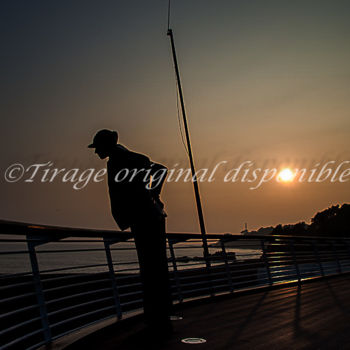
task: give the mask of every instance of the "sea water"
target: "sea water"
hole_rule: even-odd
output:
[[[59,242],[47,243],[36,247],[36,254],[40,271],[42,272],[63,273],[92,273],[108,271],[106,255],[103,240],[88,240],[70,239],[66,239]],[[26,272],[31,273],[31,265],[26,242],[0,242],[0,274],[14,274]],[[116,273],[138,273],[139,266],[135,246],[133,242],[121,242],[110,246],[114,268]],[[182,269],[205,266],[203,260],[203,250],[201,242],[195,242],[179,243],[174,245],[176,258],[182,258],[177,263],[177,268]],[[260,250],[252,249],[226,248],[227,253],[234,252],[237,260],[242,260],[259,258],[261,254]],[[209,247],[210,254],[220,251],[220,247]],[[169,249],[167,249],[167,253],[169,260],[169,266],[172,270],[172,263]],[[213,265],[217,264],[213,261]]]

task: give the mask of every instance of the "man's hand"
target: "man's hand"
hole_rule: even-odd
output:
[[[158,194],[157,196],[153,196],[153,200],[156,207],[160,215],[164,217],[167,217],[167,215],[165,211],[164,210],[164,204],[160,199]]]

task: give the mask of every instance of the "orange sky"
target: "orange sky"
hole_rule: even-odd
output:
[[[174,31],[196,165],[197,169],[214,166],[218,161],[227,161],[227,170],[245,161],[252,161],[255,167],[295,167],[306,164],[309,169],[319,162],[350,160],[350,129],[349,106],[350,78],[349,5],[342,1],[305,2],[259,1],[202,1],[198,3],[174,0],[171,23]],[[2,102],[1,173],[15,162],[26,166],[50,161],[58,168],[100,169],[106,166],[87,147],[97,129],[106,128],[118,130],[122,144],[172,168],[176,164],[182,167],[188,167],[177,118],[175,81],[169,40],[166,34],[167,1],[107,1],[102,4],[91,1],[50,3],[20,1],[3,1],[0,10],[3,26],[1,73]],[[247,183],[226,183],[221,180],[226,169],[221,169],[215,181],[201,183],[200,187],[208,232],[240,232],[247,221],[249,229],[278,224],[309,220],[315,213],[333,204],[349,202],[350,182],[294,183],[287,185],[271,181],[252,191]],[[91,183],[82,190],[74,190],[71,184],[60,181],[45,184],[38,181],[9,183],[1,176],[1,218],[5,219],[68,226],[104,228],[116,227],[110,214],[106,182]],[[168,231],[199,231],[191,183],[172,182],[165,185],[163,195],[168,215]]]

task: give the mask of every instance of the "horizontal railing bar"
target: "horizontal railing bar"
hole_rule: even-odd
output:
[[[218,279],[210,279],[210,281],[211,283],[216,282],[220,282],[225,281],[227,282],[227,278],[220,278]],[[230,283],[226,283],[227,288],[228,287],[231,286],[228,284]],[[213,287],[215,288],[215,284]]]
[[[189,263],[177,264],[177,266],[178,268],[184,266],[192,266],[205,265],[205,264],[204,260],[203,262]]]
[[[230,285],[226,284],[220,284],[222,285],[217,285],[213,286],[214,291],[220,289],[224,288],[229,289],[230,289]],[[230,292],[233,293],[233,290]]]
[[[116,274],[115,273],[115,277],[117,281],[125,280],[132,279],[130,278],[134,279],[137,275],[138,274],[127,275],[123,276]]]
[[[323,266],[323,268],[324,272],[329,271],[333,271],[338,270],[338,267],[337,266],[331,267],[327,267]]]
[[[138,264],[138,261],[132,261],[130,262],[116,262],[112,264],[113,266],[128,265]]]
[[[234,287],[244,284],[252,284],[252,283],[256,281],[254,280],[247,280],[249,281],[234,282],[233,285]],[[252,288],[256,287],[256,284],[253,284],[253,285],[248,288],[250,289],[254,289]]]
[[[132,296],[140,294],[142,294],[142,291],[140,290],[138,291],[137,291],[126,293],[119,293],[120,298],[121,297]]]
[[[336,254],[338,257],[339,258],[348,258],[346,259],[344,260],[349,260],[350,258],[349,254],[345,252],[336,252]]]
[[[86,265],[76,266],[61,268],[55,269],[41,270],[40,272],[41,274],[45,273],[61,271],[71,270],[85,268],[95,267],[99,267],[108,266],[107,264],[96,264],[92,265]]]
[[[0,280],[12,278],[16,278],[22,276],[32,276],[32,271],[27,271],[29,272],[24,272],[12,274],[6,274],[0,275]]]
[[[38,254],[45,254],[50,253],[48,254],[61,253],[83,252],[97,252],[99,251],[104,252],[104,247],[100,247],[102,248],[91,248],[69,249],[53,249],[47,250],[49,249],[41,250],[39,249],[35,252]],[[21,250],[17,251],[12,251],[0,252],[0,255],[16,255],[27,254],[30,252],[27,250]],[[136,249],[132,247],[130,248],[110,248],[111,251],[132,251]],[[99,243],[103,244],[103,240]],[[59,243],[60,242],[55,242],[55,244]],[[48,244],[52,242],[47,243]]]
[[[181,284],[182,289],[184,287],[185,287],[197,285],[208,284],[210,282],[209,279],[207,281],[203,280],[205,281],[202,280],[198,282],[193,282],[191,283]]]
[[[308,271],[304,271],[306,272],[301,271],[300,274],[301,275],[305,275],[316,274],[314,273],[320,274],[320,271],[318,270],[312,270]]]
[[[3,286],[0,287],[0,291],[7,290],[5,289],[17,288],[23,286],[28,286],[33,285],[33,281],[27,281],[29,282],[24,282],[20,283],[10,284]]]
[[[296,259],[299,265],[301,265],[313,263],[318,263],[318,260],[316,258],[312,257],[305,257],[301,258],[298,258]]]
[[[14,310],[6,313],[0,314],[0,319],[15,315],[15,314],[38,308],[38,306],[36,303],[35,305],[31,305],[26,307]]]
[[[279,265],[273,266],[275,265],[269,265],[270,269],[281,268],[285,267],[286,268],[290,268],[292,266],[296,266],[293,264],[288,265],[284,264],[286,265]]]
[[[256,250],[256,252],[248,253],[244,253],[240,252],[239,257],[244,256],[255,256],[263,254],[261,253],[263,252],[259,249],[250,249],[252,250]],[[227,252],[227,254],[229,254],[231,249],[233,250],[235,248],[225,248]],[[238,247],[238,248],[235,249],[242,249]],[[228,258],[230,258],[229,255]],[[221,258],[223,258],[222,256]]]
[[[0,331],[0,335],[2,336],[9,332],[10,332],[28,324],[32,323],[36,321],[40,321],[42,319],[39,317],[37,317],[20,323],[18,323],[15,325]]]
[[[49,312],[48,311],[48,316],[52,316],[60,313],[75,309],[80,307],[95,304],[104,301],[110,300],[114,300],[114,297],[112,296],[108,297],[92,300],[94,301],[89,301],[84,303],[76,304],[72,306],[60,309],[55,311]]]
[[[46,276],[41,276],[41,278],[42,282],[46,283],[47,282],[54,282],[62,280],[65,281],[65,280],[74,279],[82,277],[87,277],[90,275],[85,273],[81,273],[79,274],[70,274],[64,275],[57,277],[52,277],[46,278]],[[100,273],[101,275],[104,274],[108,275],[108,271]],[[94,273],[94,275],[97,275],[99,273]],[[45,278],[42,278],[43,277]]]
[[[314,256],[314,251],[302,251],[294,250],[294,254],[297,256]]]
[[[280,271],[284,271],[295,270],[295,265],[293,264],[289,265],[279,266],[273,267],[275,266],[270,266],[270,271],[271,273],[275,273]]]
[[[118,290],[121,290],[127,288],[133,287],[142,286],[142,283],[141,282],[137,282],[139,283],[135,283],[126,285],[120,285],[118,286]],[[170,278],[169,280],[171,280]]]
[[[250,242],[252,241],[242,239],[241,242],[236,240],[237,241],[228,242],[224,242],[224,245],[226,249],[235,249],[239,248],[247,250],[259,250],[262,248],[258,247],[257,248],[257,244],[256,239],[254,242]],[[221,245],[217,245],[209,247],[210,248],[216,248],[216,249],[221,247]],[[226,245],[231,243],[233,242],[235,243],[234,246]]]
[[[56,323],[51,324],[50,327],[54,328],[55,327],[68,323],[74,320],[75,320],[88,316],[104,311],[115,309],[115,305],[111,306],[110,306],[103,308],[101,308],[97,310],[91,311],[87,313],[81,314],[77,316],[72,317]]]
[[[142,303],[144,301],[141,299],[136,299],[138,300],[134,300],[122,303],[121,304],[122,307],[127,306],[134,304]]]
[[[179,279],[179,280],[183,281],[191,279],[190,280],[201,278],[202,280],[203,278],[203,276],[199,275],[193,275],[185,276],[181,276],[181,275],[180,273],[178,277]]]
[[[101,236],[97,236],[95,237],[99,239],[75,239],[67,238],[69,239],[64,238],[57,240],[48,241],[45,243],[49,244],[51,243],[55,244],[59,244],[82,243],[97,243],[99,244],[104,243],[103,237]],[[25,243],[30,242],[39,243],[43,241],[43,238],[26,238],[22,239],[6,238],[0,238],[0,242],[9,243]],[[134,244],[133,237],[129,237],[130,241],[128,240],[121,240],[113,242],[113,244],[123,243],[124,244]],[[1,234],[7,235],[7,233],[1,233],[0,231],[0,235]],[[26,236],[26,233],[21,235]],[[112,239],[113,241],[113,237],[109,237]]]
[[[22,250],[18,251],[5,251],[7,252],[2,251],[1,250],[0,255],[22,255],[27,254],[30,252],[27,250]]]
[[[291,265],[277,266],[270,266],[270,270],[271,274],[276,273],[282,271],[296,270],[295,269],[295,265],[293,264],[289,264]]]
[[[263,266],[263,265],[265,266],[263,261],[254,261],[250,263],[245,262],[243,263],[244,262],[235,261],[234,263],[230,264],[229,265],[230,268],[234,267],[251,266],[257,265],[259,266]]]
[[[238,270],[234,270],[230,269],[230,273],[234,273],[238,272],[236,273],[246,272],[253,271],[257,271],[258,268],[246,268],[248,269]],[[263,264],[261,267],[262,268],[266,268]]]
[[[242,276],[231,276],[232,281],[233,280],[242,279]],[[256,278],[257,274],[248,274],[243,276],[244,278],[247,277],[255,276]]]
[[[217,272],[213,273],[214,272],[210,273],[211,280],[210,278],[211,281],[212,279],[212,277],[224,275],[228,276],[226,275],[229,274],[225,271],[221,272]],[[226,279],[227,281],[227,276]]]
[[[173,244],[176,249],[177,250],[182,249],[180,250],[185,249],[202,249],[204,248],[200,245],[193,246],[189,245],[183,246],[179,247],[181,246],[175,246],[177,245]],[[207,247],[210,248],[214,248],[212,247]],[[189,242],[192,243],[194,242]]]
[[[45,288],[43,289],[44,293],[56,291],[63,290],[67,289],[71,287],[85,286],[103,282],[110,282],[110,279],[106,278],[102,279],[98,279],[90,281],[77,283],[71,284],[69,284],[62,286],[51,288]]]
[[[288,274],[273,276],[271,276],[272,280],[276,279],[293,277],[293,278],[297,277],[297,275],[294,271],[294,273]]]
[[[301,260],[299,261],[314,260],[315,262],[316,258],[316,257],[309,255],[297,256],[297,255],[291,260],[294,261],[294,259]],[[284,262],[290,261],[288,260],[280,260]],[[278,259],[277,261],[279,261]],[[276,260],[275,261],[276,263]]]
[[[272,279],[280,278],[282,277],[286,277],[292,275],[297,275],[296,271],[294,270],[290,270],[288,271],[279,271],[273,274],[273,273],[270,274]]]
[[[126,269],[115,270],[113,271],[117,274],[121,272],[132,271],[137,271],[140,269],[138,268],[128,268]]]
[[[85,296],[87,295],[99,293],[107,291],[111,291],[111,288],[102,288],[104,289],[100,289],[86,292],[74,294],[71,294],[71,295],[59,298],[53,299],[46,301],[46,304],[50,305],[51,304],[66,300],[72,299],[81,296]]]
[[[34,292],[30,292],[32,293],[27,293],[6,298],[0,300],[0,303],[4,303],[13,301],[21,299],[28,297],[34,296],[37,294]]]
[[[18,337],[14,340],[4,345],[2,345],[2,349],[5,349],[14,345],[15,345],[20,342],[30,337],[39,333],[41,333],[44,331],[41,329],[34,331],[26,334],[20,337]]]
[[[51,250],[46,249],[44,250],[37,250],[37,253],[52,253],[79,252],[83,252],[102,251],[102,252],[106,249],[103,247],[99,248],[87,248],[73,249],[69,249]],[[135,249],[135,247],[125,248],[127,247],[119,247],[121,248],[115,247],[109,249],[112,251],[134,251]],[[102,244],[105,242],[101,241],[100,244]],[[55,244],[59,243],[62,244],[59,242],[54,242]],[[125,243],[123,242],[116,242],[119,243]]]
[[[210,279],[206,280],[197,282],[183,284],[180,286],[185,287],[190,286],[199,285],[207,283],[213,282],[217,281],[214,279]],[[239,276],[232,276],[232,279],[240,279],[243,277]],[[243,276],[246,277],[256,276],[256,274],[249,274],[247,275]],[[219,281],[223,281],[223,280],[227,281],[227,278],[223,278],[225,279],[218,279]]]
[[[100,235],[96,237],[99,239],[91,240],[86,240],[82,239],[76,240],[68,238],[68,239],[64,238],[60,239],[61,240],[46,242],[49,243],[98,243],[103,242],[103,240]],[[9,238],[0,238],[0,242],[6,242],[4,243],[14,242],[18,243],[35,242],[42,242],[42,238],[25,238],[21,239]],[[22,232],[21,236],[26,236],[27,234]],[[7,233],[0,233],[0,234],[9,235],[11,235]],[[127,241],[123,241],[123,243],[130,243]],[[1,225],[0,228],[1,230]]]
[[[291,283],[299,282],[297,278],[293,279],[290,279],[282,281],[276,281],[272,284],[275,285],[283,285]],[[307,280],[306,278],[304,279],[299,279],[302,280],[300,281]]]
[[[265,276],[267,277],[263,277],[263,276],[259,278],[256,278],[256,281],[267,281],[266,284],[269,284],[269,279],[267,275]]]
[[[305,262],[303,261],[312,261],[316,262],[319,260],[315,257],[310,255],[305,255],[307,256],[301,256],[299,257],[297,256],[295,257],[299,263],[299,261]]]
[[[210,287],[206,287],[204,288],[196,289],[186,290],[188,291],[184,290],[180,293],[183,295],[193,294],[191,293],[202,291],[210,291],[211,289]]]
[[[101,248],[93,248],[75,249],[60,249],[50,250],[44,249],[46,250],[41,250],[37,249],[36,252],[38,254],[45,254],[50,253],[48,254],[61,253],[66,253],[89,252],[104,252],[105,249],[103,247]]]
[[[27,348],[26,350],[33,350],[39,348],[41,346],[45,345],[46,343],[46,341],[42,341],[38,343]]]
[[[53,237],[58,238],[62,236],[67,239],[67,236],[88,237],[94,237],[109,236],[112,238],[132,238],[132,233],[127,231],[107,230],[103,230],[80,228],[62,227],[28,223],[5,220],[0,220],[0,230],[3,234],[10,235],[23,235],[27,233],[38,234],[48,233]],[[207,239],[224,239],[225,243],[231,240],[239,240],[243,238],[246,240],[274,240],[279,239],[288,240],[292,239],[297,240],[301,240],[305,239],[310,240],[332,240],[339,239],[337,240],[349,239],[344,237],[318,236],[311,237],[307,236],[275,235],[246,235],[234,234],[212,233],[207,233]],[[191,238],[201,240],[200,233],[167,233],[167,236],[180,239]]]

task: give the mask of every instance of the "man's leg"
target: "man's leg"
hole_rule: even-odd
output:
[[[143,287],[144,308],[145,318],[148,325],[154,328],[170,328],[169,316],[171,304],[166,248],[165,225],[164,220],[145,220],[142,224],[133,226],[133,229],[140,266],[140,270]]]

